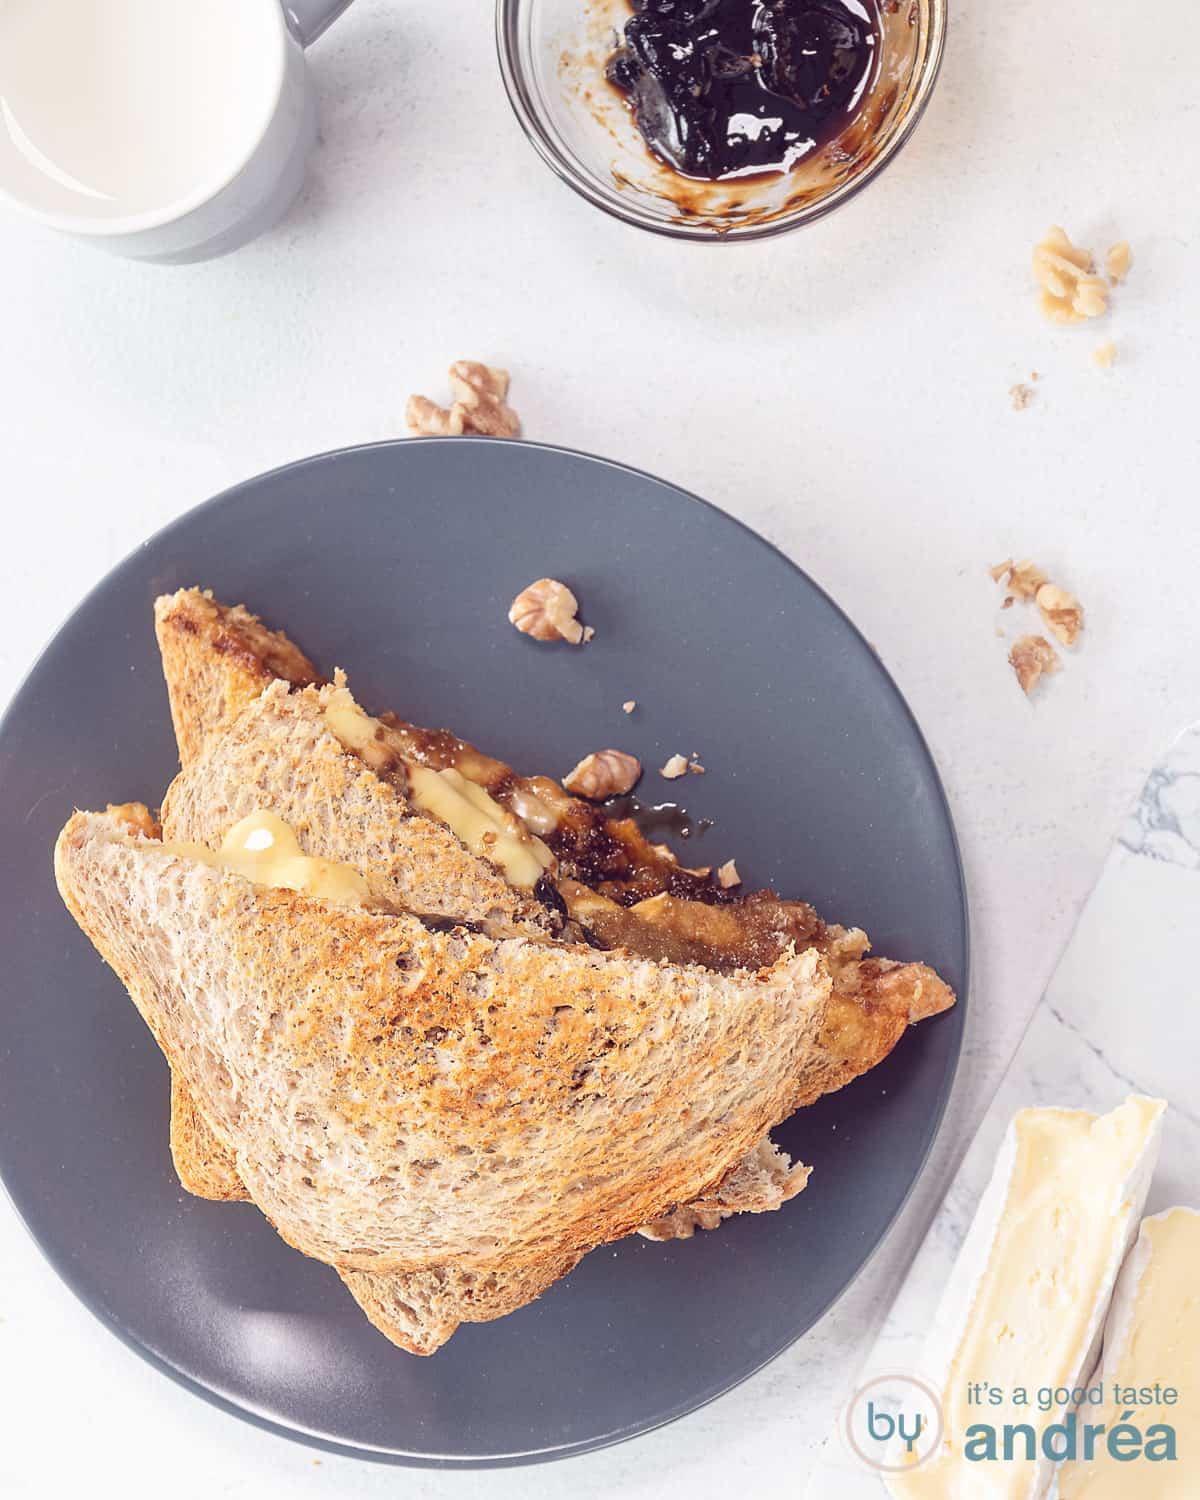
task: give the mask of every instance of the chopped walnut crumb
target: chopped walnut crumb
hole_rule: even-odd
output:
[[[1025,635],[1015,642],[1010,651],[1009,660],[1023,691],[1029,696],[1043,676],[1057,672],[1060,665],[1059,658],[1050,644],[1043,636]]]
[[[1130,244],[1126,241],[1121,241],[1111,247],[1108,251],[1106,257],[1106,271],[1111,282],[1115,285],[1123,281],[1129,272],[1132,262],[1132,253]]]
[[[1098,316],[1106,311],[1108,287],[1104,279],[1095,273],[1092,253],[1074,245],[1061,227],[1053,226],[1034,249],[1032,259],[1033,275],[1040,289],[1040,305],[1047,319],[1060,323],[1074,323]]]
[[[712,866],[706,866],[704,867],[683,867],[686,873],[701,879],[707,879],[712,873]]]
[[[689,768],[689,763],[686,757],[679,754],[673,754],[661,768],[660,774],[667,779],[676,779],[686,774]]]
[[[717,879],[719,886],[723,889],[729,889],[740,884],[741,879],[734,860],[732,858],[717,869]]]
[[[631,699],[623,702],[622,707],[623,712],[627,714],[632,714],[635,710],[637,706],[636,700]]]
[[[561,783],[568,792],[595,801],[628,793],[640,778],[642,771],[641,762],[632,755],[611,748],[590,754],[577,764]]]
[[[514,599],[507,616],[516,629],[540,641],[565,640],[576,646],[586,639],[584,628],[577,619],[578,601],[570,589],[556,579],[542,578],[531,584]]]
[[[464,411],[456,405],[447,410],[440,407],[426,397],[418,395],[408,397],[406,409],[406,424],[414,434],[421,436],[461,436],[464,431]]]
[[[589,643],[595,637],[595,629],[591,626],[583,626],[582,642],[585,644]]]
[[[1011,596],[1027,600],[1034,599],[1039,588],[1048,581],[1047,576],[1031,559],[1024,559],[1015,563],[1010,559],[989,569],[990,576],[997,582],[1005,579]]]
[[[506,371],[489,367],[477,361],[457,360],[450,368],[448,378],[454,400],[447,410],[422,395],[410,396],[406,408],[406,423],[415,434],[426,436],[476,434],[500,437],[517,437],[521,431],[519,417],[505,402],[509,385],[509,376]]]
[[[1029,385],[1018,383],[1009,388],[1009,394],[1012,410],[1020,411],[1028,408],[1034,398],[1034,391]]]
[[[1039,588],[1036,597],[1037,606],[1050,631],[1063,645],[1074,646],[1083,627],[1083,608],[1076,597],[1054,584],[1046,583]]]
[[[678,1239],[691,1238],[697,1228],[710,1231],[719,1227],[723,1220],[731,1216],[736,1210],[717,1207],[699,1207],[685,1205],[675,1209],[671,1214],[639,1228],[638,1233],[650,1241],[662,1242]]]
[[[688,769],[691,774],[701,775],[706,774],[706,768],[694,756],[688,765]]]
[[[520,434],[520,422],[518,416],[506,403],[510,379],[507,371],[489,367],[477,361],[457,360],[449,369],[449,382],[456,401],[465,411],[465,426],[468,431],[490,436],[514,437]]]
[[[1110,340],[1096,348],[1093,353],[1093,361],[1102,368],[1109,369],[1114,365],[1117,355],[1117,348],[1114,342]]]

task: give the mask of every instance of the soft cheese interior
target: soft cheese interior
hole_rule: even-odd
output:
[[[1134,1096],[1106,1115],[1058,1108],[1030,1108],[1016,1113],[939,1310],[922,1363],[940,1391],[945,1424],[940,1451],[918,1468],[887,1480],[893,1494],[906,1500],[1038,1500],[1050,1482],[1051,1463],[1022,1456],[999,1462],[972,1462],[965,1456],[965,1437],[972,1424],[1029,1423],[1036,1429],[1063,1416],[1040,1414],[1034,1400],[1039,1387],[1078,1386],[1097,1362],[1100,1335],[1117,1275],[1139,1221],[1156,1156],[1163,1102]],[[985,1383],[1003,1393],[999,1405],[978,1396]],[[1031,1392],[1031,1405],[1013,1404],[1012,1393],[1019,1386]]]
[[[1178,1404],[1134,1413],[1140,1423],[1167,1421],[1174,1429],[1178,1461],[1154,1463],[1149,1480],[1145,1466],[1114,1459],[1103,1446],[1091,1460],[1065,1464],[1059,1474],[1059,1500],[1127,1500],[1135,1493],[1153,1494],[1156,1500],[1195,1500],[1197,1492],[1196,1456],[1200,1453],[1200,1212],[1187,1208],[1175,1208],[1144,1220],[1134,1249],[1121,1272],[1105,1331],[1101,1376],[1110,1395],[1115,1389],[1169,1387],[1179,1392]],[[1108,1401],[1087,1419],[1110,1424],[1120,1421],[1123,1409]]]

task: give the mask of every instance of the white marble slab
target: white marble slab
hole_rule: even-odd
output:
[[[1200,728],[1199,723],[1183,733],[1152,771],[1118,836],[1055,972],[851,1389],[879,1373],[920,1370],[923,1341],[988,1179],[1009,1119],[1022,1106],[1049,1104],[1108,1111],[1132,1091],[1168,1100],[1162,1148],[1146,1212],[1178,1203],[1200,1205],[1200,979],[1188,956],[1200,934]],[[881,1479],[854,1459],[837,1429],[811,1477],[806,1500],[881,1500]]]

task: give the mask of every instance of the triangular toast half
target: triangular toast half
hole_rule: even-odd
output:
[[[113,814],[76,813],[58,840],[54,865],[61,895],[83,930],[119,975],[171,1064],[230,1149],[249,1194],[289,1244],[342,1270],[405,1273],[455,1266],[482,1275],[541,1275],[585,1251],[713,1194],[773,1125],[791,1113],[823,1022],[831,983],[819,953],[789,949],[768,967],[725,974],[523,933],[495,937],[387,907],[370,872],[355,905],[262,885],[203,848],[150,840]],[[327,815],[347,845],[355,840],[350,767],[346,787]]]

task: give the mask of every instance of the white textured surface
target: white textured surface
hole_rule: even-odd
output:
[[[927,119],[904,155],[852,208],[812,230],[757,247],[684,248],[608,223],[554,180],[522,140],[501,93],[486,7],[464,0],[427,7],[361,0],[313,54],[324,105],[324,136],[306,196],[276,233],[223,263],[171,271],[122,264],[7,220],[0,221],[6,316],[0,411],[4,459],[0,693],[8,694],[44,640],[92,582],[151,530],[228,483],[307,452],[396,434],[408,390],[437,392],[448,360],[465,353],[508,363],[529,436],[613,455],[699,491],[775,539],[835,595],[875,643],[921,719],[945,777],[963,841],[975,921],[975,984],[967,1057],[938,1151],[909,1212],[860,1283],[809,1337],[735,1394],[668,1430],[564,1466],[481,1476],[395,1472],[324,1458],[244,1426],[174,1388],[103,1332],[56,1280],[0,1203],[0,1495],[245,1500],[477,1496],[725,1495],[733,1485],[766,1500],[798,1494],[853,1369],[1044,984],[1129,800],[1172,733],[1200,713],[1200,657],[1195,650],[1198,436],[1196,413],[1200,119],[1187,51],[1195,20],[1183,0],[1163,0],[1151,25],[1120,25],[1084,0],[959,7],[945,71]],[[1004,662],[997,594],[984,568],[1012,551],[1033,553],[1089,606],[1087,643],[1035,705],[1022,699]],[[1137,260],[1111,325],[1121,361],[1106,375],[1089,358],[1109,330],[1050,330],[1032,306],[1027,251],[1052,220],[1098,248],[1127,235]],[[1035,404],[1014,414],[1006,389],[1039,370]]]
[[[885,1371],[915,1372],[937,1383],[945,1379],[940,1336],[951,1334],[946,1314],[969,1289],[979,1255],[989,1251],[976,1237],[989,1233],[998,1205],[991,1199],[1003,1175],[996,1165],[1015,1111],[1038,1104],[1108,1112],[1132,1093],[1168,1101],[1146,1205],[1151,1213],[1176,1204],[1200,1206],[1200,1128],[1194,1060],[1200,1047],[1200,982],[1178,962],[1200,926],[1200,726],[1198,722],[1156,762],[1114,845],[1032,1019],[862,1365],[860,1379]],[[878,1479],[854,1461],[835,1432],[815,1468],[806,1500],[874,1500],[883,1493]]]

